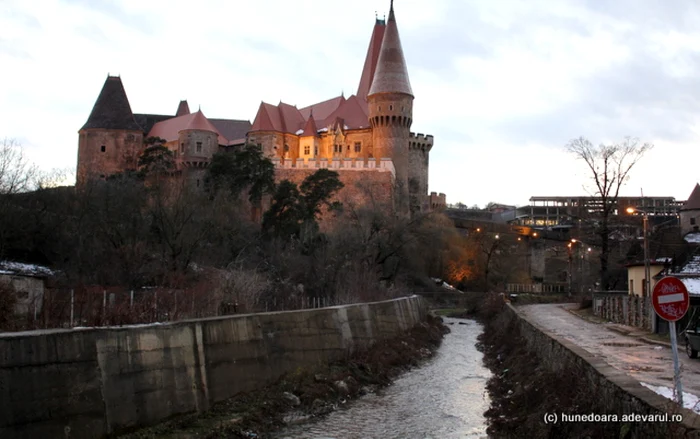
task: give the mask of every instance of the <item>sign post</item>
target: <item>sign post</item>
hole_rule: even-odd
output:
[[[669,328],[672,348],[674,367],[674,379],[675,391],[679,405],[683,408],[683,393],[680,378],[680,372],[678,354],[676,328],[675,322],[681,319],[686,313],[689,307],[689,298],[687,290],[683,282],[677,278],[670,276],[666,276],[659,281],[654,287],[652,295],[652,300],[653,308],[658,316],[669,322]]]

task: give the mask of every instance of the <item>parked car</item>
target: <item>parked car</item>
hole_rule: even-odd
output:
[[[689,358],[697,358],[700,350],[700,319],[697,313],[693,313],[688,325],[684,331],[685,337],[685,344],[686,352]]]

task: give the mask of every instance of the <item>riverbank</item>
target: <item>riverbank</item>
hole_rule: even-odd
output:
[[[360,396],[390,384],[394,378],[404,371],[418,365],[426,359],[432,357],[440,346],[443,336],[449,331],[440,318],[428,316],[427,320],[405,334],[388,341],[378,342],[368,350],[355,353],[349,359],[306,369],[300,369],[286,375],[274,384],[258,391],[246,393],[214,405],[208,412],[177,417],[167,422],[120,437],[131,439],[185,439],[194,438],[203,439],[226,438],[265,438],[286,425],[303,422],[317,416],[322,416]]]
[[[591,365],[583,361],[561,361],[556,368],[546,359],[540,357],[524,334],[513,312],[506,312],[505,304],[501,304],[501,310],[485,322],[485,330],[479,339],[479,348],[484,354],[484,362],[493,374],[486,385],[493,404],[485,414],[488,420],[488,433],[490,437],[501,438],[524,437],[615,437],[619,438],[642,437],[684,437],[679,425],[671,423],[645,428],[633,423],[597,422],[545,423],[545,414],[606,414],[617,405],[622,407],[622,400],[618,404],[605,398],[619,398],[604,388],[606,384],[599,383],[601,388],[591,383]]]

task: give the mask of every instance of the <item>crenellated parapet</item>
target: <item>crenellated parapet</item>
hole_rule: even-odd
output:
[[[421,133],[415,133],[411,132],[409,136],[409,149],[414,150],[419,150],[428,152],[432,149],[434,140],[433,135],[425,135]]]
[[[374,158],[367,159],[359,158],[334,158],[329,160],[328,158],[311,158],[309,159],[299,158],[295,160],[291,159],[285,159],[273,158],[272,161],[276,169],[297,169],[301,170],[310,169],[331,169],[339,172],[354,171],[365,171],[388,172],[395,176],[396,172],[393,162],[390,158],[382,158],[378,160]]]
[[[442,193],[431,192],[428,198],[429,205],[430,211],[437,211],[445,209],[447,204],[446,201],[446,194]]]

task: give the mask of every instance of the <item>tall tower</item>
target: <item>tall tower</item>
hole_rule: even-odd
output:
[[[86,123],[79,131],[78,164],[76,185],[81,186],[89,179],[96,178],[105,178],[113,174],[129,169],[136,169],[138,157],[143,147],[143,129],[136,123],[120,77],[108,76],[98,98]]]
[[[408,161],[410,128],[412,121],[412,107],[414,98],[410,84],[407,68],[398,32],[392,0],[374,76],[367,98],[370,123],[372,127],[372,140],[375,158],[391,158],[396,171],[395,204],[398,214],[409,215],[409,190],[408,181],[409,165]]]

